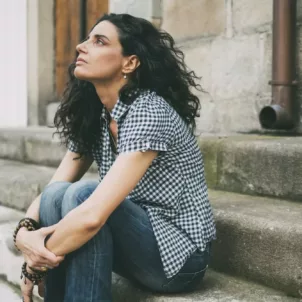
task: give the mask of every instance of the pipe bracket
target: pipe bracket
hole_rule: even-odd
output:
[[[269,81],[269,85],[276,86],[296,86],[298,85],[298,81],[296,80],[291,81],[293,82],[279,81],[275,81],[271,80],[273,81]]]

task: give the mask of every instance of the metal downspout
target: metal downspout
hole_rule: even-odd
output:
[[[299,110],[297,110],[297,104],[295,104],[295,93],[297,84],[295,67],[296,55],[295,49],[296,35],[296,0],[273,0],[273,50],[272,79],[269,83],[272,87],[272,100],[271,105],[264,107],[259,114],[259,119],[262,127],[269,129],[284,129],[289,130],[296,126],[298,119]]]

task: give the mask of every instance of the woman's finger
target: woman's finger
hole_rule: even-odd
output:
[[[46,248],[45,247],[38,250],[38,252],[39,256],[45,259],[47,259],[49,264],[53,266],[57,266],[58,264],[64,260],[64,256],[57,256],[51,252]]]
[[[33,283],[29,280],[27,279],[23,279],[21,281],[21,287],[22,297],[24,302],[32,302],[33,288],[34,287]],[[26,280],[26,284],[25,281],[25,280]]]
[[[41,298],[42,297],[43,299],[44,295],[44,280],[42,280],[38,285],[38,292]]]
[[[56,267],[62,262],[58,261],[54,263],[49,261],[48,259],[44,258],[35,258],[33,259],[29,257],[27,261],[28,266],[35,268],[43,267],[47,266],[46,267],[51,269]]]
[[[33,302],[32,296],[23,295],[22,300],[24,302]]]
[[[44,227],[40,228],[40,232],[46,237],[47,235],[52,234],[55,230],[57,226],[57,224],[47,227]]]

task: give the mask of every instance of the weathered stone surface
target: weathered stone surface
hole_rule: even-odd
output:
[[[256,35],[244,36],[232,39],[218,38],[212,42],[211,53],[211,66],[212,64],[211,83],[212,83],[210,92],[214,99],[217,101],[234,98],[238,99],[241,97],[243,102],[247,95],[257,93],[259,85],[258,79],[260,67],[259,64],[260,55],[259,34],[254,34]],[[229,113],[232,110],[228,110]]]
[[[299,22],[302,18],[302,2],[298,0],[297,3],[297,19]]]
[[[223,138],[219,145],[213,143],[213,137],[209,136],[202,136],[199,141],[201,149],[205,159],[209,157],[213,158],[212,154],[216,154],[217,164],[216,163],[217,171],[216,170],[217,179],[216,186],[212,186],[213,182],[209,182],[212,188],[254,195],[264,195],[297,200],[301,200],[302,196],[301,181],[302,183],[302,154],[301,149],[302,137],[279,137],[262,135],[238,135]],[[209,164],[214,171],[215,165],[211,162]],[[212,170],[210,179],[214,173]],[[206,168],[209,163],[205,162]]]
[[[110,2],[110,12],[115,13],[127,13],[137,17],[148,19],[152,16],[152,0],[113,0],[111,1]]]
[[[252,29],[259,32],[259,28],[264,25],[271,25],[273,16],[272,11],[273,13],[273,0],[256,0],[252,1],[248,0],[233,0],[233,9],[232,13],[233,17],[233,23],[235,31],[238,32]]]
[[[48,136],[42,136],[38,133],[34,136],[30,136],[26,137],[24,142],[25,146],[25,152],[26,162],[38,164],[45,166],[52,166],[57,167],[66,153],[66,146],[60,146],[58,141],[54,141]]]
[[[201,103],[200,117],[196,118],[197,128],[196,134],[199,136],[205,132],[212,133],[218,133],[221,135],[227,133],[239,131],[248,132],[262,129],[261,128],[259,122],[259,112],[264,106],[270,104],[271,100],[271,95],[251,94],[243,98],[236,98],[221,100],[216,100],[209,95],[205,94],[201,95],[199,96]]]
[[[198,142],[203,154],[204,163],[206,179],[207,184],[209,187],[216,188],[218,184],[217,182],[218,180],[218,176],[217,174],[219,161],[218,163],[218,156],[220,152],[220,146],[223,141],[221,138],[206,138],[206,142],[204,142],[202,137],[201,137]]]
[[[266,104],[266,99],[260,98],[260,96],[254,95],[252,94],[243,98],[234,98],[230,99],[222,100],[215,102],[215,112],[216,120],[212,121],[216,123],[216,129],[218,129],[218,132],[223,133],[231,131],[231,132],[235,132],[239,130],[244,131],[249,131],[257,129],[260,129],[259,121],[258,117],[260,109]],[[232,110],[228,109],[232,108]]]
[[[201,84],[204,90],[210,91],[211,87],[212,79],[212,60],[213,58],[211,53],[212,51],[212,47],[210,42],[206,40],[202,40],[194,42],[190,42],[179,44],[179,46],[185,54],[185,61],[189,68],[194,71],[197,75],[202,78]]]
[[[63,153],[59,148],[59,142],[57,136],[52,140],[52,134],[54,133],[54,129],[43,127],[29,127],[25,128],[0,128],[0,158],[4,158],[17,160],[27,162],[32,162],[42,164],[46,157],[47,161],[43,163],[45,165],[49,164],[53,165],[57,165],[59,163]],[[41,154],[41,149],[43,149],[44,154]],[[36,149],[39,153],[35,154]]]
[[[40,194],[42,189],[50,180],[55,170],[52,168],[37,166],[22,164],[22,163],[0,160],[1,173],[0,176],[0,204],[8,206],[22,210],[25,210],[34,199],[34,198]]]
[[[283,219],[286,215],[281,203],[275,214],[281,215],[281,223],[279,227],[276,221],[272,221],[274,215],[270,210],[270,205],[262,210],[263,201],[259,201],[254,208],[255,200],[245,201],[240,197],[230,194],[225,195],[212,192],[210,195],[214,205],[219,231],[227,233],[226,236],[222,236],[214,246],[214,256],[212,262],[214,266],[221,265],[223,269],[225,264],[230,259],[230,272],[242,267],[239,274],[245,277],[252,277],[250,272],[256,271],[258,277],[264,274],[269,274],[272,265],[279,271],[289,271],[292,265],[291,258],[286,266],[280,265],[287,261],[289,257],[282,259],[278,258],[279,253],[271,239],[266,243],[266,232],[275,234],[279,231],[283,233],[288,230],[288,226]],[[271,301],[282,302],[298,302],[298,299],[290,298],[276,291],[209,270],[204,280],[200,285],[198,290],[192,293],[171,295],[154,294],[139,288],[134,284],[114,274],[113,279],[113,291],[114,301],[181,302],[205,301],[210,302],[232,302],[236,301],[253,302]],[[0,224],[0,275],[4,276],[7,280],[15,285],[19,285],[19,271],[23,261],[22,256],[13,254],[6,244],[12,240],[13,224]],[[261,263],[261,259],[268,257],[267,248],[262,254],[263,245],[274,251],[272,259],[267,263]],[[301,254],[301,250],[294,250],[295,242],[290,251],[290,256]],[[290,239],[280,235],[282,240],[280,252],[283,256],[283,243]],[[263,272],[260,267],[255,266],[255,263],[260,263],[269,271]],[[269,275],[269,280],[275,277],[276,271]],[[261,234],[254,234],[259,228],[263,228]],[[269,211],[268,226],[264,223]],[[224,231],[221,227],[231,229],[231,233]],[[294,277],[298,267],[291,271]],[[259,246],[257,256],[253,255]],[[267,230],[274,226],[272,232]],[[282,226],[286,227],[282,232]],[[242,258],[243,253],[246,258]],[[239,239],[236,242],[235,237]],[[250,248],[252,254],[249,254]],[[287,275],[282,277],[286,279]],[[295,278],[291,277],[290,281]]]
[[[301,223],[302,211],[302,204],[294,202],[289,202],[282,200],[254,197],[223,192],[215,191],[210,191],[210,199],[214,208],[217,227],[217,240],[214,245],[213,267],[226,272],[236,274],[284,291],[292,295],[302,297],[302,227]]]
[[[0,279],[0,296],[2,301],[11,302],[20,302],[21,300],[21,292],[19,289],[12,285]],[[33,302],[35,302],[42,301],[42,300],[36,297],[33,297]]]
[[[220,35],[224,33],[226,16],[225,5],[224,1],[218,0],[191,0],[185,2],[181,0],[163,0],[163,21],[162,28],[171,34],[175,39],[192,38],[202,36],[207,36]]]
[[[0,156],[1,158],[5,158],[23,161],[24,159],[24,152],[25,150],[23,137],[20,137],[20,135],[10,131],[7,129],[9,131],[1,131],[0,129]]]
[[[0,160],[0,204],[21,210],[26,210],[33,200],[42,192],[45,185],[49,182],[55,171],[55,169],[49,167],[25,164],[18,162]],[[93,179],[98,180],[97,174],[86,173],[83,179]]]
[[[113,291],[114,301],[129,301],[152,302],[199,302],[203,301],[210,302],[261,302],[265,301],[270,302],[298,302],[298,299],[290,298],[272,290],[249,282],[244,281],[209,270],[200,286],[200,289],[192,293],[182,294],[174,294],[166,295],[154,294],[139,290],[132,284],[123,278],[116,276],[116,280],[120,280],[119,283],[114,283]]]
[[[197,118],[198,130],[205,132],[223,133],[227,132],[246,131],[254,129],[260,129],[260,125],[258,117],[259,113],[263,106],[270,103],[270,92],[271,88],[268,84],[271,74],[269,55],[265,48],[267,44],[266,36],[257,34],[233,39],[218,38],[211,42],[206,40],[197,41],[180,44],[181,48],[185,54],[185,60],[190,69],[196,72],[198,76],[202,77],[201,81],[197,81],[207,93],[197,93],[202,105],[199,118]]]
[[[241,124],[243,129],[248,130],[245,120],[257,126],[258,113],[263,106],[269,103],[270,98],[264,96],[258,99],[254,108],[250,105],[253,101],[253,97],[246,98],[246,104],[237,99],[222,101],[216,104],[217,109],[207,112],[205,102],[202,103],[201,117],[197,122],[197,132],[200,137],[200,146],[205,158],[206,171],[210,167],[209,183],[211,187],[242,193],[266,195],[292,199],[301,199],[302,191],[300,184],[302,179],[302,171],[299,167],[302,155],[301,149],[302,137],[286,137],[246,135],[228,137],[224,139],[218,153],[216,146],[216,136],[204,136],[205,128],[203,127],[206,123],[203,119],[209,114],[215,115],[215,128],[222,132],[227,132],[223,126],[228,124],[233,130],[236,126],[236,115],[238,111],[242,114],[238,120]],[[25,160],[39,164],[56,166],[60,159],[60,151],[51,140],[51,135],[49,131],[34,132],[30,135],[20,130],[19,134],[10,132],[0,131],[2,138],[5,134],[9,142],[2,141],[1,145],[13,146],[15,141],[23,140],[27,147]],[[1,164],[3,172],[0,176],[2,181],[13,184],[16,178],[17,183],[23,176],[24,182],[24,187],[31,187],[37,174],[47,171],[44,181],[40,185],[49,180],[54,170],[47,170],[46,166],[40,167],[32,166],[33,170],[29,172],[29,166],[25,166],[14,163],[9,164],[2,160]],[[295,175],[290,182],[284,182],[284,175]],[[19,153],[13,153],[9,156],[13,159],[21,160]],[[228,107],[232,107],[236,109],[231,115],[226,114]],[[30,196],[35,195],[39,190],[37,183]],[[96,165],[90,169],[97,177]],[[217,158],[217,164],[214,169],[212,158]],[[266,168],[267,162],[272,163],[271,169]],[[253,116],[249,116],[249,111],[253,111]],[[9,196],[8,190],[3,196]],[[213,183],[213,176],[218,181]],[[49,150],[49,158],[45,155]],[[206,100],[206,102],[213,102],[214,108],[214,101]]]
[[[259,83],[259,92],[264,93],[271,95],[272,87],[269,83],[272,79],[272,34],[270,33],[264,33],[259,36],[260,38],[260,50],[261,54],[260,59]]]
[[[295,67],[296,65],[296,70],[297,80],[301,82],[302,76],[302,28],[302,24],[300,24],[297,28],[297,34],[296,53],[296,62]],[[302,108],[302,101],[301,103],[302,97],[302,85],[298,85],[297,88],[297,93],[296,98],[298,105],[300,108],[299,113],[300,111],[300,127],[299,131],[301,134],[302,130],[302,122],[301,124],[302,118],[302,114],[301,116]],[[301,21],[302,19],[302,1],[300,5],[301,9]]]
[[[20,211],[10,208],[2,206],[0,206],[0,224],[2,224],[14,221],[18,221],[22,218],[24,217],[24,212]]]
[[[243,141],[234,141],[230,144],[226,143],[220,155],[220,164],[218,172],[219,177],[218,184],[219,188],[245,193],[267,195],[301,200],[302,196],[301,180],[302,178],[302,168],[301,139],[299,138],[294,143],[293,139],[269,140]]]
[[[30,127],[26,128],[0,128],[0,158],[4,158],[46,166],[58,167],[67,150],[65,146],[61,145],[57,134],[52,138],[52,134],[56,131],[52,128],[42,127]],[[95,161],[90,168],[89,171],[94,172],[98,171]]]
[[[198,94],[197,96],[199,97],[201,105],[201,109],[199,113],[200,115],[197,119],[196,117],[196,122],[197,128],[196,133],[198,136],[204,132],[215,133],[219,132],[222,127],[223,129],[224,125],[223,124],[219,124],[218,120],[219,118],[219,113],[217,109],[217,104],[211,96],[210,94]]]
[[[28,123],[32,125],[46,124],[46,109],[47,103],[55,98],[55,66],[54,61],[55,55],[55,28],[54,24],[55,14],[55,8],[54,10],[55,1],[51,0],[45,1],[34,0],[27,3],[27,26],[28,54],[26,61],[27,67],[29,65],[27,77],[27,91]]]
[[[59,105],[60,105],[60,102],[54,102],[47,105],[46,114],[46,122],[48,126],[53,126],[54,124],[54,117]]]

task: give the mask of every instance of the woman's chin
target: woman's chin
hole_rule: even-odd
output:
[[[85,75],[85,74],[81,69],[80,67],[76,67],[74,71],[74,75],[77,79],[82,80],[87,80],[87,75]]]

